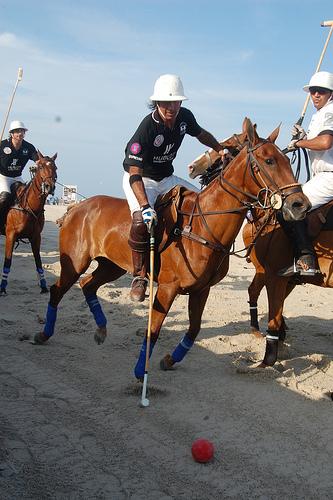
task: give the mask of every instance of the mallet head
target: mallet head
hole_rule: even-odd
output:
[[[328,21],[323,21],[321,24],[322,27],[333,26],[333,20],[326,20]]]
[[[148,407],[150,402],[149,403],[149,399],[145,397],[143,397],[140,402],[140,406],[146,408],[144,407]]]

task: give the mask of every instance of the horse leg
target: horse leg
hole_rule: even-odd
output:
[[[265,274],[256,271],[255,275],[248,289],[249,302],[250,314],[250,332],[257,337],[263,338],[259,328],[258,315],[257,301],[260,294],[262,290],[265,285]]]
[[[37,274],[41,290],[40,294],[44,293],[48,293],[48,289],[47,287],[43,269],[42,264],[40,253],[41,239],[41,234],[36,229],[36,234],[30,240],[32,250],[35,262]]]
[[[167,283],[162,285],[158,285],[157,291],[154,299],[151,326],[151,337],[149,355],[150,359],[153,350],[158,338],[162,324],[177,294],[177,286]],[[142,381],[144,376],[147,346],[147,330],[134,371],[135,376],[137,379]]]
[[[98,267],[89,275],[80,280],[80,284],[87,303],[98,327],[94,336],[94,339],[97,344],[102,344],[105,340],[107,333],[106,325],[107,321],[99,301],[96,294],[99,287],[106,283],[117,279],[127,272],[112,262],[104,258],[98,258]]]
[[[60,259],[61,269],[60,276],[56,283],[50,287],[50,299],[48,305],[46,316],[44,329],[43,332],[36,333],[34,337],[34,344],[44,344],[54,333],[57,316],[58,305],[65,294],[79,278],[82,273],[84,273],[89,266],[91,261],[89,257],[82,258],[80,265],[74,267],[73,261],[69,255],[61,254]]]
[[[6,295],[6,291],[8,283],[8,278],[10,271],[12,262],[12,258],[15,240],[15,236],[16,235],[7,233],[6,235],[5,248],[5,256],[4,260],[2,278],[0,286],[0,295]]]
[[[284,338],[282,339],[281,336],[283,335],[283,331],[285,336],[286,329],[287,331],[289,328],[287,324],[283,315],[282,316],[282,322],[280,330],[280,341],[281,340],[284,340]],[[287,286],[285,300],[294,289],[296,285],[295,283],[291,283],[289,282]]]
[[[160,368],[163,370],[168,370],[172,368],[174,364],[182,361],[193,345],[201,327],[201,321],[204,308],[210,291],[210,286],[198,292],[193,292],[189,294],[188,310],[189,316],[189,327],[188,331],[176,347],[171,355],[167,354],[160,362]]]
[[[285,338],[285,331],[283,327],[283,318],[282,313],[288,285],[288,280],[275,277],[272,279],[267,279],[267,273],[266,275],[266,285],[269,307],[269,318],[266,339],[266,347],[264,359],[260,365],[262,367],[273,366],[277,360],[279,341],[283,342]]]

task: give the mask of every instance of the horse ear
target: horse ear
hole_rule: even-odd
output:
[[[245,118],[243,122],[243,131],[246,135],[252,147],[258,143],[259,142],[259,138],[256,131],[256,125],[253,125],[250,119],[246,117]]]
[[[55,153],[52,158],[53,161],[55,161],[57,157],[57,153]]]
[[[278,136],[280,131],[281,123],[280,123],[269,136],[267,139],[269,141],[273,143],[275,143],[276,140]]]
[[[44,158],[44,157],[40,151],[38,150],[37,149],[38,159],[41,160]]]

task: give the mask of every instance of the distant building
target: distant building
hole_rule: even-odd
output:
[[[62,195],[63,204],[67,204],[76,203],[77,201],[77,186],[75,185],[64,185],[63,188],[63,197]]]

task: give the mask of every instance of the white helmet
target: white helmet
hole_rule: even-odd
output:
[[[184,94],[183,84],[182,83],[179,76],[171,74],[166,74],[159,77],[156,81],[154,87],[154,92],[150,99],[152,101],[182,101],[188,99]]]
[[[303,88],[305,92],[309,92],[309,88],[312,87],[320,87],[333,91],[333,74],[329,72],[323,71],[314,74],[311,78],[309,84],[305,85]]]
[[[15,120],[10,123],[9,132],[10,133],[17,129],[24,129],[26,131],[28,130],[25,126],[23,122],[21,121]]]

